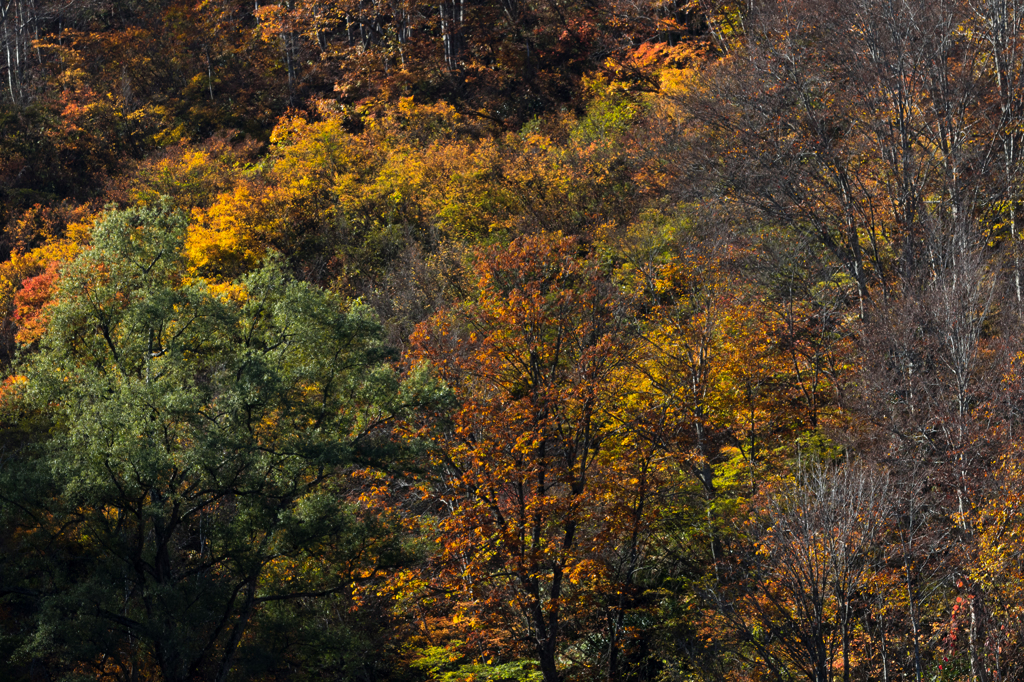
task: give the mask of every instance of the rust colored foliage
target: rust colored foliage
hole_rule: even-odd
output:
[[[467,608],[491,626],[512,627],[521,642],[530,644],[547,681],[560,679],[556,664],[567,623],[578,617],[585,602],[578,595],[601,582],[601,568],[595,561],[595,545],[606,520],[593,517],[595,506],[590,482],[601,460],[603,410],[614,398],[613,372],[624,356],[612,295],[596,263],[581,256],[575,240],[553,236],[520,237],[507,248],[484,251],[476,267],[476,290],[472,300],[421,325],[413,336],[414,357],[430,366],[454,391],[459,405],[449,426],[438,431],[439,447],[433,460],[437,498],[450,506],[441,520],[441,550],[436,560],[439,582],[465,595]]]

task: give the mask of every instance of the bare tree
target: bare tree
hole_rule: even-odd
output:
[[[871,575],[872,555],[884,525],[891,485],[887,474],[882,470],[854,462],[832,465],[812,463],[789,487],[766,497],[752,534],[755,550],[744,567],[751,577],[738,592],[723,591],[716,597],[722,614],[760,658],[763,665],[776,679],[788,679],[793,673],[812,682],[832,682],[841,664],[842,680],[848,681],[852,675],[856,599]]]
[[[864,360],[863,401],[858,410],[871,435],[860,445],[897,473],[905,489],[927,491],[927,502],[907,492],[903,498],[894,537],[899,551],[891,559],[902,567],[910,640],[913,644],[915,676],[921,677],[919,583],[922,570],[936,576],[944,572],[941,583],[964,591],[968,616],[968,654],[973,680],[986,680],[985,646],[987,621],[984,590],[965,573],[976,553],[978,511],[987,502],[988,475],[996,465],[1001,446],[1003,416],[1000,378],[1005,372],[1005,356],[986,347],[986,327],[994,324],[998,263],[988,251],[975,225],[951,217],[932,221],[922,241],[922,257],[914,271],[902,280],[897,295],[874,308],[861,340]],[[956,555],[960,568],[935,568],[937,554]],[[927,536],[932,544],[922,555],[914,545]]]

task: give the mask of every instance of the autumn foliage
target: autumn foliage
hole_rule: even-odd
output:
[[[933,680],[1012,681],[1024,671],[1024,524],[1021,192],[1024,139],[1024,7],[1015,0],[704,1],[358,0],[87,2],[0,0],[0,457],[0,678],[199,682],[315,680],[607,682]]]

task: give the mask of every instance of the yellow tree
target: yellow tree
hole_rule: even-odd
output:
[[[625,263],[618,273],[623,286],[631,292],[640,315],[637,349],[631,357],[630,397],[618,417],[639,435],[675,457],[699,481],[709,499],[716,495],[716,468],[741,453],[752,466],[759,446],[757,435],[783,412],[772,405],[771,383],[781,369],[772,347],[774,327],[748,298],[735,266],[743,248],[724,239],[699,235],[693,227],[667,224],[660,218],[649,217],[648,225],[638,225],[623,250]]]

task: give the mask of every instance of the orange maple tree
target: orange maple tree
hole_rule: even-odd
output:
[[[476,291],[472,300],[421,325],[413,336],[414,358],[428,363],[453,391],[459,404],[449,424],[441,425],[436,436],[440,442],[432,463],[436,476],[436,499],[448,508],[440,522],[439,580],[462,595],[466,609],[514,632],[531,646],[547,682],[562,679],[557,662],[565,637],[564,628],[586,605],[579,593],[599,587],[603,572],[595,554],[606,520],[595,517],[595,500],[591,482],[601,461],[604,411],[615,398],[614,371],[625,355],[611,289],[594,261],[580,257],[577,241],[559,236],[520,237],[507,248],[484,251],[475,267]]]

